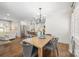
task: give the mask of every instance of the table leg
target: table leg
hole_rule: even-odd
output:
[[[38,55],[39,57],[43,57],[43,48],[38,48]]]

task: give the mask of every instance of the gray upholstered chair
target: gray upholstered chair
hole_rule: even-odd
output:
[[[44,49],[52,51],[55,51],[56,49],[57,56],[59,56],[58,49],[57,44],[58,46],[58,38],[53,38],[44,48]],[[52,52],[51,53],[52,55]]]
[[[32,57],[37,56],[37,50],[36,49],[34,50],[32,49],[36,48],[31,45],[27,43],[23,43],[22,45],[23,49],[23,56],[26,57]]]

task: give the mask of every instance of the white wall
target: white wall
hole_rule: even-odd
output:
[[[71,14],[72,10],[71,7],[68,7],[68,9],[65,5],[62,9],[62,6],[61,5],[64,5],[62,4],[61,3],[60,7],[59,6],[55,8],[59,8],[55,10],[55,12],[53,12],[52,10],[51,15],[47,15],[51,17],[47,17],[46,25],[47,29],[46,28],[47,33],[51,33],[51,34],[56,36],[59,37],[59,42],[66,43],[70,43],[70,24]]]

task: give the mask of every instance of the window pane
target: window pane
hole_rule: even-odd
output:
[[[16,30],[16,23],[14,22],[2,21],[0,21],[0,34],[4,33],[5,34],[12,32],[15,32]]]
[[[3,30],[4,29],[0,28],[0,32],[3,32]]]

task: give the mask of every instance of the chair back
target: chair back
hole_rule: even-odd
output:
[[[22,44],[23,48],[23,56],[26,57],[31,57],[32,53],[33,46],[27,43],[26,44]]]
[[[57,47],[58,42],[58,38],[55,38],[50,41],[51,45],[54,49]]]
[[[58,38],[55,38],[53,44],[55,49],[57,47],[58,43]]]

